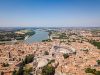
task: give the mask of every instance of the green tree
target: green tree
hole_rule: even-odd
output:
[[[2,66],[4,67],[8,67],[10,65],[7,63],[3,63]]]
[[[66,39],[67,37],[66,38],[66,33],[61,33],[59,36],[60,39]]]
[[[21,66],[18,71],[18,75],[24,75],[24,73],[23,66]]]
[[[24,75],[30,75],[30,72],[32,72],[32,67],[28,68],[30,69],[25,69],[24,71]]]
[[[49,52],[47,51],[44,52],[45,55],[49,55]]]
[[[100,42],[94,41],[96,40],[91,40],[90,43],[97,47],[99,50],[100,48]]]
[[[42,71],[42,75],[54,75],[55,73],[55,68],[53,66],[47,65],[43,67]]]
[[[12,74],[13,75],[17,75],[17,71],[15,69]]]
[[[86,68],[85,72],[88,73],[90,73],[95,74],[96,70],[97,69]]]
[[[24,60],[23,60],[21,65],[23,65],[33,62],[34,58],[34,55],[29,55],[27,56],[26,56]]]
[[[63,56],[65,59],[69,57],[69,55],[67,54],[63,54]]]
[[[100,75],[100,71],[96,71],[95,74],[96,75]]]
[[[97,60],[98,65],[100,65],[100,60]]]

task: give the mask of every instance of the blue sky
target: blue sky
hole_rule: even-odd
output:
[[[85,27],[94,26],[100,26],[100,0],[0,0],[0,26],[3,27],[13,27],[18,26],[25,27],[23,26],[32,27],[50,27],[60,27],[64,26],[69,27],[76,27],[80,26]]]

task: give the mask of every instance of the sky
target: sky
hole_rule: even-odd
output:
[[[100,27],[100,0],[0,0],[0,27]]]

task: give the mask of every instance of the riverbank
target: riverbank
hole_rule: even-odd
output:
[[[21,29],[23,30],[13,31],[3,31],[5,32],[1,31],[0,34],[0,40],[1,42],[6,41],[19,40],[24,40],[25,38],[25,36],[29,35],[27,36],[31,36],[35,34],[35,31],[30,29],[31,30],[27,29]]]
[[[6,32],[7,31],[3,32],[0,32],[0,44],[11,44],[15,43],[22,42],[26,39],[35,34],[35,31],[30,29],[31,30],[27,29],[23,29],[21,30],[16,31],[12,31]]]
[[[30,43],[37,42],[43,42],[41,41],[49,38],[48,36],[48,32],[47,32],[44,30],[36,29],[35,32],[35,34],[27,38],[26,36],[27,40],[26,38],[25,43],[29,43],[28,44]]]
[[[30,44],[34,42],[43,42],[41,41],[45,40],[49,38],[48,34],[50,33],[46,31],[41,29],[37,29],[35,30],[33,30],[25,36],[24,39],[16,40],[16,43],[15,40],[9,41],[0,41],[0,44],[9,44],[18,43],[23,42],[21,43],[26,43]],[[18,34],[22,34],[23,33],[23,29],[22,31],[17,32]],[[30,33],[33,32],[34,31],[34,35],[33,33]],[[33,34],[33,35],[32,36],[32,34]]]

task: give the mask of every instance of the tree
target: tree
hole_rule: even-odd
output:
[[[14,70],[12,74],[13,75],[30,75],[30,72],[32,72],[32,67],[28,68],[30,69],[25,68],[25,66],[21,66],[21,68],[20,66],[18,71]]]
[[[32,70],[32,68],[26,69],[25,70],[25,65],[30,63],[33,62],[34,58],[34,55],[30,54],[31,55],[26,56],[24,60],[22,62],[20,66],[18,71],[14,70],[13,73],[13,75],[30,75],[30,73]]]
[[[85,72],[87,73],[91,73],[95,75],[100,75],[100,71],[96,71],[96,69],[86,68]]]
[[[100,65],[100,60],[97,60],[98,65]]]
[[[49,52],[47,51],[44,52],[45,55],[49,55]]]
[[[30,72],[32,72],[32,67],[28,68],[30,69],[25,68],[24,73],[24,75],[30,75]]]
[[[23,66],[21,66],[20,68],[19,66],[18,74],[16,75],[24,75],[24,73]]]
[[[13,75],[17,75],[17,71],[15,69],[12,74]]]
[[[22,61],[21,65],[23,65],[33,62],[34,58],[34,55],[28,55],[28,57],[27,55],[23,61]]]
[[[100,48],[100,42],[94,41],[96,40],[91,40],[90,43],[97,47],[99,50]]]
[[[100,75],[100,71],[96,71],[95,74],[96,75]]]
[[[54,75],[55,73],[55,68],[53,66],[47,65],[43,67],[42,71],[42,75]]]
[[[66,38],[66,33],[61,33],[59,36],[60,39],[66,39],[67,37]]]
[[[96,70],[97,69],[86,68],[85,72],[88,73],[90,73],[95,74]]]
[[[2,67],[3,66],[4,67],[8,67],[10,65],[7,63],[3,63]]]
[[[63,56],[65,59],[69,57],[69,55],[67,54],[63,54]]]

